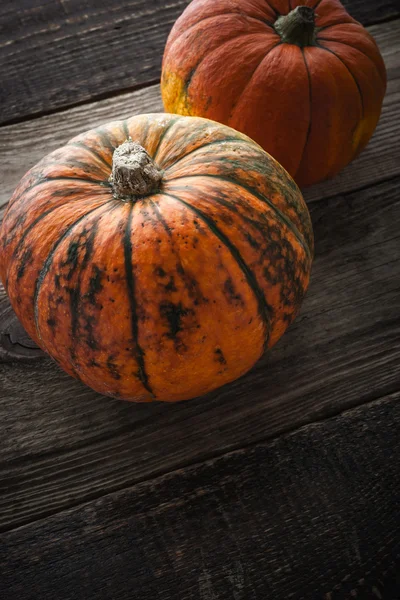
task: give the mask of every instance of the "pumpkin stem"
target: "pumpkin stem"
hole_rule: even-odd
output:
[[[146,196],[158,190],[159,189],[163,173],[155,164],[145,149],[139,143],[129,139],[114,150],[112,168],[112,173],[109,180],[112,184],[114,191],[114,197],[121,199],[133,199]]]
[[[280,36],[284,43],[293,44],[301,47],[315,45],[315,14],[313,8],[306,6],[299,6],[286,15],[280,16],[276,21],[274,25],[276,31]]]

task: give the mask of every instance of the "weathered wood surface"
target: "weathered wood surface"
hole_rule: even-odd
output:
[[[20,0],[16,11],[15,0],[3,0],[0,4],[0,60],[2,83],[0,89],[0,123],[12,122],[37,113],[49,113],[61,108],[92,99],[97,99],[159,80],[162,54],[168,34],[174,22],[188,4],[188,0],[176,0],[166,3],[162,0],[128,0],[85,0],[58,0],[51,2],[43,0]],[[373,2],[362,0],[345,0],[344,3],[354,17],[366,25],[400,16],[399,0],[381,0]]]
[[[39,361],[31,365],[4,364],[0,366],[0,385],[3,395],[0,405],[0,422],[5,433],[0,439],[0,527],[5,529],[27,522],[140,480],[250,444],[350,407],[400,390],[400,318],[400,202],[399,177],[362,191],[312,203],[311,210],[316,240],[316,255],[311,285],[299,318],[278,344],[247,376],[207,397],[174,406],[151,405],[139,406],[101,397],[60,372],[50,361]]]
[[[316,256],[311,286],[299,318],[282,340],[247,376],[210,396],[174,406],[134,405],[101,397],[64,374],[47,358],[41,358],[14,318],[4,293],[0,288],[0,531],[0,600],[48,599],[232,600],[400,599],[400,371],[400,193],[400,62],[400,6],[397,0],[348,0],[351,13],[367,25],[379,43],[388,69],[389,85],[381,121],[369,148],[335,179],[306,190],[316,235]],[[21,0],[17,11],[13,0],[0,3],[0,123],[16,121],[98,98],[103,100],[0,128],[0,218],[11,193],[23,173],[43,156],[79,132],[109,120],[162,109],[158,81],[163,43],[175,17],[187,3],[183,0],[169,2],[79,0]],[[357,406],[351,412],[329,419],[346,409]],[[326,419],[300,430],[298,426]]]
[[[397,600],[400,588],[400,436],[400,397],[398,393],[382,400],[299,430],[265,445],[258,445],[105,497],[69,511],[0,536],[0,597],[4,600],[32,600],[40,598],[100,600],[312,600]]]
[[[0,191],[0,216],[20,178],[30,168],[45,155],[63,144],[75,135],[109,120],[128,117],[136,114],[162,111],[162,104],[158,84],[149,88],[91,104],[74,108],[59,114],[53,115],[14,125],[0,128],[0,162],[2,173],[2,185]],[[400,174],[400,120],[398,116],[398,108],[400,101],[400,66],[398,58],[400,51],[400,18],[399,20],[370,27],[369,30],[376,39],[382,52],[388,72],[388,88],[381,119],[376,132],[368,147],[359,158],[334,179],[312,187],[305,192],[305,197],[309,202],[342,193],[351,191]]]

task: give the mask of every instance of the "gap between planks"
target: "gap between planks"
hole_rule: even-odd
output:
[[[400,524],[398,495],[400,447],[398,432],[400,424],[400,397],[398,393],[314,425],[307,426],[271,442],[259,444],[137,485],[1,535],[0,558],[3,575],[0,579],[0,595],[3,600],[32,600],[32,589],[39,598],[110,600],[110,593],[117,600],[202,599],[239,600],[254,600],[262,598],[319,598],[342,600],[355,596],[361,599],[372,598],[371,590],[382,590],[376,597],[388,600],[398,599],[400,544],[397,534]]]

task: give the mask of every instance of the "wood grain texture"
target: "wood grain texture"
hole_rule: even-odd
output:
[[[101,397],[62,373],[48,359],[28,366],[12,364],[0,364],[0,418],[3,434],[0,439],[0,527],[8,529],[161,473],[262,440],[359,404],[399,390],[400,280],[400,177],[357,193],[343,195],[310,204],[315,231],[316,255],[310,287],[299,318],[273,350],[245,377],[209,396],[173,406],[154,404],[139,406]]]
[[[44,117],[16,125],[0,128],[0,162],[2,173],[2,185],[0,191],[0,217],[20,178],[46,154],[57,148],[79,133],[113,119],[124,118],[137,114],[163,111],[158,85],[149,88],[91,104],[74,108],[59,114]],[[369,29],[376,39],[381,49],[387,68],[389,82],[381,119],[376,132],[368,147],[359,158],[334,179],[315,186],[304,192],[308,202],[350,191],[400,174],[400,121],[398,117],[398,108],[400,101],[400,65],[398,59],[400,52],[400,20],[375,26]]]
[[[142,85],[156,82],[160,74],[163,49],[168,34],[175,20],[187,4],[187,0],[176,0],[166,3],[161,0],[153,0],[149,3],[144,0],[113,1],[103,0],[58,0],[51,2],[40,0],[23,0],[20,10],[15,10],[12,0],[0,3],[0,60],[2,75],[0,123],[11,121],[40,112],[51,112],[63,107],[80,102],[113,94]]]
[[[154,0],[150,3],[145,0],[115,0],[111,3],[107,0],[57,0],[53,2],[42,0],[22,0],[16,12],[13,0],[4,0],[0,6],[0,62],[2,77],[0,123],[11,122],[37,113],[54,111],[61,108],[157,81],[160,75],[162,55],[167,36],[174,22],[188,4],[188,0],[176,0],[166,3],[161,0]],[[345,0],[344,4],[355,18],[365,25],[396,17],[400,14],[400,8],[397,0],[381,0],[377,2],[366,2],[362,0]]]
[[[400,596],[400,437],[400,394],[396,393],[382,400],[299,430],[272,442],[229,454],[221,458],[142,484],[0,536],[0,595],[3,600],[32,600],[38,598],[116,600],[279,600],[394,600]]]

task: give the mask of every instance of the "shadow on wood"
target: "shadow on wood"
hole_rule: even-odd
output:
[[[0,595],[2,600],[55,599],[115,600],[350,600],[394,600],[400,597],[400,472],[398,468],[400,460],[400,395],[396,394],[383,400],[348,412],[319,424],[308,426],[268,444],[258,445],[123,491],[0,536]]]

